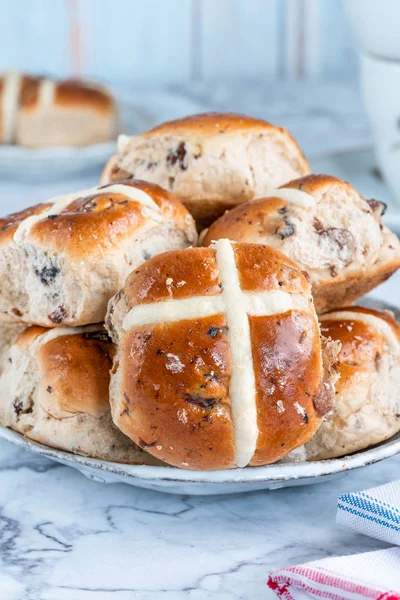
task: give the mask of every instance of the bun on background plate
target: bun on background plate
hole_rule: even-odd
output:
[[[9,72],[0,76],[0,102],[2,109],[0,113],[0,144],[14,144],[34,148],[61,147],[59,146],[80,147],[109,141],[116,138],[118,130],[118,110],[117,105],[109,89],[105,86],[97,83],[81,80],[67,80],[57,81],[49,77],[28,75],[16,72]]]

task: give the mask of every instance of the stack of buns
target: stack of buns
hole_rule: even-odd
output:
[[[344,455],[383,441],[400,430],[400,328],[391,313],[348,306],[388,277],[400,267],[400,242],[382,223],[383,203],[365,199],[347,183],[326,175],[313,175],[298,145],[284,129],[240,115],[212,113],[167,123],[135,138],[121,137],[117,153],[107,162],[98,187],[55,198],[0,220],[0,272],[3,283],[0,293],[0,422],[32,439],[68,451],[117,462],[153,465],[167,464],[186,469],[210,470],[271,464],[280,460],[321,460]]]
[[[105,86],[95,83],[78,80],[68,80],[58,81],[42,76],[33,76],[15,72],[0,75],[0,144],[14,144],[35,148],[62,146],[80,147],[112,140],[116,138],[118,126],[118,112],[116,103],[111,93]]]

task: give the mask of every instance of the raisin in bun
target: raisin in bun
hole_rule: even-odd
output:
[[[317,460],[333,458],[361,450],[385,440],[400,431],[400,328],[390,312],[357,307],[348,307],[320,316],[322,333],[341,343],[342,347],[339,356],[339,380],[336,385],[336,401],[333,416],[326,420],[312,439],[304,447],[307,460]]]
[[[14,72],[0,76],[0,138],[3,144],[16,144],[37,148],[59,146],[82,146],[109,141],[116,137],[118,125],[118,114],[116,102],[108,89],[103,85],[77,80],[56,81],[46,77],[34,77]]]
[[[0,323],[0,374],[3,370],[5,361],[7,360],[7,356],[9,349],[16,340],[21,332],[25,329],[26,326],[22,324],[6,323]]]
[[[108,299],[121,287],[131,270],[153,255],[170,249],[183,248],[195,242],[197,237],[194,221],[183,205],[171,194],[158,186],[137,180],[130,180],[58,197],[0,220],[0,276],[2,283],[0,294],[0,321],[18,321],[45,326],[80,325],[104,321]]]
[[[367,201],[346,182],[327,175],[310,175],[286,184],[279,189],[271,191],[269,197],[259,199],[241,205],[224,214],[201,236],[203,244],[207,246],[214,240],[226,238],[239,242],[265,243],[278,249],[294,260],[309,273],[312,283],[315,306],[318,312],[351,303],[389,277],[400,265],[400,246],[398,238],[381,223],[383,204],[374,200]]]
[[[124,287],[109,303],[107,327],[118,347],[111,378],[110,399],[114,422],[127,436],[156,457],[178,467],[203,470],[262,465],[274,462],[310,438],[318,428],[324,414],[330,410],[333,394],[330,348],[322,350],[319,329],[307,277],[292,261],[277,251],[262,245],[244,244],[233,245],[227,240],[220,240],[213,248],[195,248],[165,253],[146,262],[129,276]]]
[[[102,325],[94,325],[80,328],[60,328],[50,330],[38,327],[32,327],[25,330],[10,349],[4,371],[0,377],[0,421],[5,425],[33,440],[50,446],[75,453],[117,462],[139,464],[156,464],[155,459],[142,451],[117,429],[112,422],[109,403],[109,373],[114,353],[114,347]]]
[[[197,221],[199,230],[210,223],[227,209],[247,200],[264,195],[268,187],[278,186],[292,179],[309,173],[309,166],[296,142],[286,130],[261,120],[235,114],[207,113],[165,123],[148,132],[133,138],[120,136],[118,152],[109,160],[103,172],[102,182],[107,183],[129,175],[156,183],[175,193],[188,208]]]

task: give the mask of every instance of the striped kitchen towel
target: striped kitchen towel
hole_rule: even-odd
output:
[[[400,600],[400,547],[394,547],[387,549],[347,556],[327,558],[302,565],[279,569],[270,575],[268,585],[278,597],[287,600],[329,599],[334,600]],[[342,495],[338,502],[337,523],[363,534],[400,546],[400,481],[395,481],[385,485],[360,492],[354,492]]]
[[[278,597],[287,600],[318,600],[322,599],[339,600],[400,600],[400,548],[396,547],[388,549],[348,556],[327,558],[301,565],[281,569],[272,573],[269,578],[268,585]]]
[[[342,495],[338,500],[337,523],[363,534],[372,537],[382,540],[391,544],[400,545],[400,479],[382,486],[359,492],[352,492]]]

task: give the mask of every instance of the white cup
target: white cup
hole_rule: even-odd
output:
[[[369,116],[374,136],[376,153],[379,165],[397,200],[400,204],[400,62],[384,59],[380,59],[364,53],[361,58],[362,74],[362,87],[365,105]]]
[[[364,100],[371,124],[373,132],[377,157],[380,167],[396,198],[400,204],[400,0],[346,0],[346,9],[362,50],[361,54],[362,86]]]
[[[400,60],[400,37],[399,33],[400,23],[400,0],[346,0],[346,8],[355,33],[363,49],[369,53],[379,57]]]

